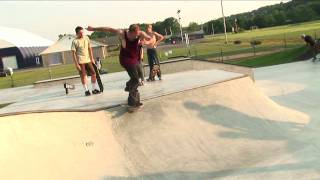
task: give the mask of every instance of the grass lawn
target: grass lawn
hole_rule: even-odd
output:
[[[307,34],[314,36],[320,37],[320,20],[316,20],[318,21],[313,21],[302,23],[293,24],[281,26],[259,29],[251,31],[246,31],[241,33],[235,34],[228,34],[228,38],[231,42],[238,39],[257,39],[278,40],[282,40],[285,38],[291,39],[293,38],[300,41],[300,37],[302,33]],[[216,36],[209,35],[211,36],[207,36],[207,41],[218,41],[216,40],[224,41],[224,35]]]
[[[308,47],[307,49],[305,46],[299,47],[272,54],[258,57],[251,58],[239,61],[227,62],[231,64],[244,66],[257,68],[260,67],[275,65],[280,64],[288,63],[293,62],[298,60],[298,57],[302,55],[308,51]]]
[[[200,42],[195,43],[191,44],[191,54],[196,55],[202,58],[210,58],[220,56],[220,52],[222,51],[224,55],[231,55],[239,53],[247,53],[253,51],[250,42],[253,40],[258,40],[262,42],[261,46],[257,46],[257,52],[269,50],[286,47],[289,48],[296,47],[305,43],[301,38],[301,34],[308,34],[316,38],[320,38],[320,20],[310,22],[287,25],[254,30],[252,31],[245,31],[241,33],[235,34],[228,33],[228,44],[224,43],[224,34],[210,35],[205,36],[205,39]],[[178,48],[172,47],[173,54],[170,56],[186,55],[186,48]],[[168,58],[164,55],[165,51],[160,50],[159,53],[164,60]],[[242,44],[236,45],[232,43],[236,40],[240,40]]]
[[[49,68],[36,68],[24,70],[19,70],[15,71],[13,75],[14,87],[29,85],[30,85],[37,81],[43,80],[50,79],[50,75],[49,71],[51,71],[51,74],[52,78],[56,78],[69,76],[78,75],[78,73],[76,69],[74,64],[69,64],[65,65],[53,66]],[[114,56],[110,57],[105,60],[103,60],[103,65],[102,63],[103,68],[107,69],[109,73],[114,72],[122,71],[123,70],[121,66],[119,65],[118,61],[118,57]],[[11,86],[11,79],[8,75],[7,77],[0,77],[0,89],[3,88],[10,88]]]

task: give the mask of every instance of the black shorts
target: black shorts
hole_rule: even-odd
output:
[[[78,65],[83,66],[84,64],[85,68],[85,69],[87,76],[91,76],[92,72],[93,69],[93,73],[95,73],[92,63],[93,62],[88,62],[90,63],[80,64]],[[82,75],[81,71],[79,71],[79,75],[81,76]],[[89,67],[92,66],[92,69]]]

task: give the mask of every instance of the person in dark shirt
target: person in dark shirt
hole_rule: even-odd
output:
[[[125,90],[129,92],[128,102],[128,106],[133,107],[138,107],[143,105],[140,101],[140,95],[138,91],[139,81],[139,77],[138,70],[139,72],[140,49],[140,41],[148,41],[152,38],[144,32],[140,30],[140,26],[137,24],[131,24],[128,30],[124,30],[107,27],[96,27],[88,26],[87,29],[88,31],[109,32],[116,33],[120,37],[121,43],[121,47],[119,56],[119,60],[121,65],[127,72],[130,78],[130,79],[126,84]]]
[[[306,42],[306,45],[311,47],[313,51],[313,61],[315,61],[317,59],[316,56],[319,52],[320,48],[320,45],[318,41],[316,41],[309,35],[302,34],[301,38]]]

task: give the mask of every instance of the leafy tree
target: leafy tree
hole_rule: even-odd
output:
[[[192,22],[188,24],[190,25],[186,28],[187,32],[192,32],[201,30],[201,25],[200,25],[195,22]]]
[[[106,32],[93,32],[90,36],[91,39],[105,38],[108,37],[116,35],[114,33]]]

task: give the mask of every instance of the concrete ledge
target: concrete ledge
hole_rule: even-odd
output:
[[[231,72],[243,74],[249,76],[253,81],[254,79],[254,73],[252,69],[252,68],[241,66],[227,64],[205,60],[199,59],[183,58],[179,58],[181,59],[176,59],[168,61],[165,61],[160,63],[161,69],[162,74],[169,74],[186,71],[193,70],[202,70],[217,69]],[[144,65],[145,77],[149,77],[149,67],[148,65]]]
[[[234,65],[222,63],[209,61],[207,60],[193,60],[193,64],[194,70],[198,70],[213,69],[218,69],[227,71],[232,72],[243,74],[249,76],[252,80],[256,79],[254,77],[254,72],[252,68],[248,67]]]
[[[193,70],[200,70],[217,69],[231,72],[243,74],[249,76],[254,80],[254,76],[253,71],[251,68],[246,67],[227,64],[209,61],[207,60],[195,59],[187,58],[181,57],[183,58],[174,59],[166,61],[160,63],[161,67],[161,70],[162,74],[169,74]],[[38,81],[34,83],[34,87],[37,88],[43,88],[53,86],[62,86],[64,82],[65,83],[76,84],[80,83],[80,76],[78,75],[76,76],[72,76],[48,80]],[[144,66],[144,70],[145,78],[148,78],[149,74],[149,67],[146,63]]]

